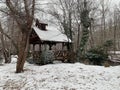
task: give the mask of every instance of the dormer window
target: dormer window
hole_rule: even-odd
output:
[[[49,24],[42,23],[41,24],[37,18],[36,20],[36,27],[37,27],[42,30],[47,31],[46,26]]]
[[[46,28],[47,24],[43,23],[40,23],[40,29],[42,30],[46,30]]]

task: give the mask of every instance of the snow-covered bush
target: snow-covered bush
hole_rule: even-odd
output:
[[[18,55],[11,55],[11,62],[12,64],[17,63]]]

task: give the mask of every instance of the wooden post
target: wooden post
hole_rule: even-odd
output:
[[[35,53],[34,55],[35,51],[35,44],[33,44],[33,59],[35,59]]]
[[[41,54],[42,49],[41,51],[41,44],[39,44],[39,58]]]
[[[64,43],[62,43],[62,50],[63,52]]]
[[[41,50],[41,44],[39,44],[39,53]]]
[[[52,44],[49,44],[49,50],[52,50]]]

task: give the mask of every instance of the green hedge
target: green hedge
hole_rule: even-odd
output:
[[[91,48],[85,55],[86,59],[88,59],[92,62],[93,62],[94,65],[102,65],[102,64],[106,59],[107,61],[108,55],[105,50],[104,48],[100,47],[93,47],[95,48]]]

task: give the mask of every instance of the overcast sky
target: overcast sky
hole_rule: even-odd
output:
[[[112,3],[118,4],[120,1],[120,0],[110,0],[112,5]]]

